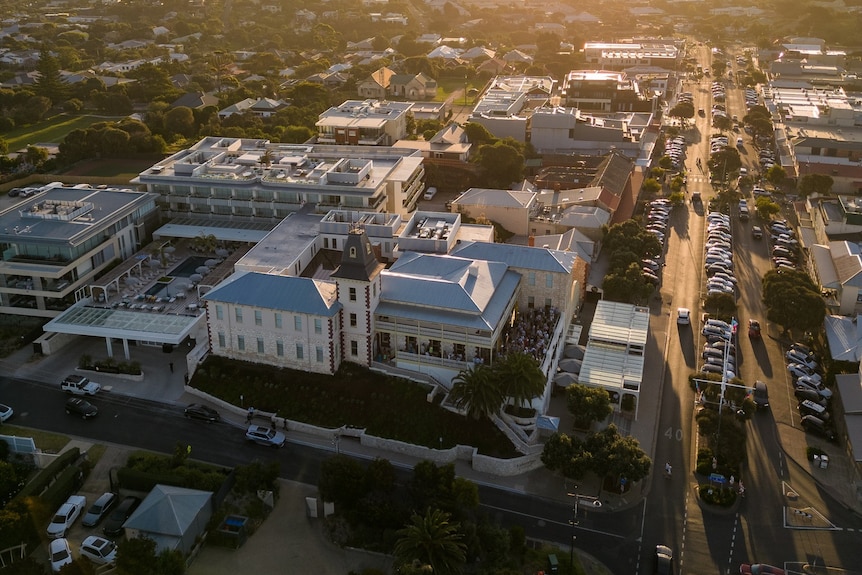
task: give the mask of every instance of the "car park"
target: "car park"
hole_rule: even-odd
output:
[[[246,435],[247,440],[266,446],[277,447],[283,447],[286,442],[286,438],[284,434],[272,428],[258,425],[252,425],[247,428]]]
[[[103,532],[107,535],[114,536],[121,534],[123,530],[123,525],[140,504],[141,500],[135,497],[130,496],[123,499],[122,501],[109,516],[103,528]]]
[[[111,541],[102,537],[93,535],[87,537],[82,543],[79,551],[81,556],[85,557],[97,565],[105,565],[112,564],[116,561],[117,551],[116,545]]]
[[[705,359],[709,357],[713,357],[718,358],[723,360],[725,353],[723,350],[706,345],[702,352],[702,358]]]
[[[702,330],[702,336],[708,336],[713,335],[721,337],[725,339],[729,339],[731,335],[729,330],[713,326],[705,326]]]
[[[49,544],[48,553],[52,572],[57,573],[66,565],[70,564],[73,560],[70,547],[68,541],[64,538],[53,539]]]
[[[815,361],[819,361],[819,358],[815,352],[808,346],[797,342],[795,342],[790,345],[790,349],[793,350],[798,351],[809,357]]]
[[[81,398],[73,397],[66,400],[65,409],[66,413],[70,415],[78,415],[85,419],[89,419],[98,415],[98,408],[89,402]]]
[[[71,526],[80,515],[86,504],[86,497],[79,495],[72,495],[62,504],[53,517],[46,530],[48,537],[56,539],[64,537]]]
[[[116,494],[109,492],[105,492],[92,504],[82,519],[82,526],[91,527],[98,525],[116,503],[117,499]]]
[[[737,280],[732,274],[725,272],[717,272],[710,277],[717,278],[736,285]]]
[[[706,270],[709,275],[713,275],[720,272],[728,273],[732,273],[732,266],[728,266],[721,262],[706,265]]]
[[[796,385],[794,391],[794,397],[799,400],[805,400],[812,401],[826,407],[828,403],[828,400],[819,394],[815,389],[802,385]]]
[[[221,416],[220,416],[219,412],[212,408],[202,404],[193,403],[184,408],[184,414],[186,418],[196,419],[212,423],[220,421]]]
[[[721,350],[723,353],[726,348],[731,355],[735,355],[736,352],[734,344],[732,342],[725,340],[721,340],[714,343],[710,343],[704,344],[713,348]]]
[[[818,435],[832,441],[836,440],[836,437],[829,424],[823,420],[813,415],[804,415],[801,419],[801,424],[805,431]]]

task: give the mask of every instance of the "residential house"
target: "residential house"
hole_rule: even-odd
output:
[[[412,106],[412,102],[397,102],[370,100],[349,100],[320,114],[317,126],[319,143],[384,146],[389,146],[407,136],[407,119],[409,110]]]
[[[393,75],[390,79],[389,90],[389,94],[394,97],[399,97],[411,100],[424,99],[432,99],[436,96],[437,90],[437,81],[429,77],[422,73],[417,74],[399,74]]]
[[[825,245],[819,244],[812,245],[810,251],[814,276],[822,291],[826,297],[827,305],[833,313],[846,316],[855,316],[862,311],[862,250],[858,244],[845,241],[832,241]]]
[[[276,100],[268,98],[252,99],[254,98],[247,98],[224,108],[218,112],[218,116],[223,119],[235,114],[250,112],[259,117],[266,118],[287,107],[289,104],[281,100]]]
[[[471,145],[463,128],[458,123],[452,123],[441,129],[430,140],[400,140],[393,145],[394,148],[404,148],[417,150],[421,152],[426,164],[436,164],[441,167],[467,163],[470,157]]]
[[[193,109],[201,109],[208,106],[219,106],[219,99],[215,96],[198,91],[199,92],[190,92],[185,94],[173,102],[170,106],[171,108],[186,107]]]
[[[385,100],[388,94],[391,79],[396,73],[389,68],[383,67],[374,72],[367,78],[357,85],[357,90],[360,98],[371,99]]]
[[[474,219],[485,218],[500,225],[508,231],[517,235],[526,236],[530,234],[530,218],[537,213],[539,207],[536,200],[536,193],[534,192],[479,188],[470,188],[451,201],[451,211],[466,215]]]

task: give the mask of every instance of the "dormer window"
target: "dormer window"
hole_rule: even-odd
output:
[[[349,257],[355,259],[357,256],[356,248],[354,247],[350,247],[349,253]]]

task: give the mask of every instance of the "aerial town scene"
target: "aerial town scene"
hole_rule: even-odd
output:
[[[672,1],[336,0],[0,0],[0,575],[204,575],[320,573],[326,575],[862,575],[862,150],[862,3],[857,0]]]

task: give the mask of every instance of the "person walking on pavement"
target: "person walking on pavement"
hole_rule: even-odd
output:
[[[174,371],[174,363],[172,362],[170,362],[169,365],[170,372],[173,373]]]
[[[248,410],[247,417],[247,423],[250,423],[254,417],[255,412],[255,408],[250,406]]]

